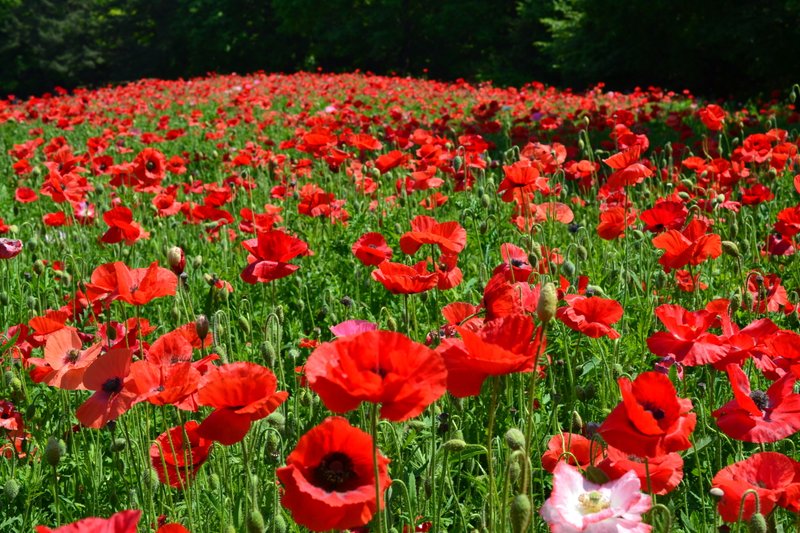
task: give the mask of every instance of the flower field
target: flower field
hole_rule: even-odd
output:
[[[0,532],[220,532],[351,531],[610,532],[796,531],[800,524],[800,393],[799,264],[795,257],[800,231],[799,115],[792,103],[800,87],[771,101],[716,104],[656,88],[625,93],[561,91],[535,83],[513,88],[358,74],[256,75],[141,82],[0,102],[0,191]]]

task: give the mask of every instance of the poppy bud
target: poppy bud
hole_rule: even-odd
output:
[[[739,247],[740,251],[743,256],[745,256],[749,255],[750,251],[750,246],[749,241],[745,240],[744,240],[740,242]]]
[[[546,282],[541,288],[536,311],[537,316],[542,323],[547,323],[552,320],[556,313],[558,297],[555,285],[551,282]]]
[[[287,530],[287,525],[283,515],[279,512],[274,516],[273,521],[273,528],[276,533],[285,533]]]
[[[573,411],[572,413],[571,428],[571,432],[581,434],[583,431],[584,424],[581,415],[577,411]]]
[[[177,275],[183,274],[185,268],[186,262],[184,251],[179,246],[172,246],[167,253],[167,263],[171,270]]]
[[[14,376],[8,382],[8,388],[12,395],[18,394],[22,392],[22,382],[18,377]],[[33,405],[35,404],[30,404]]]
[[[423,422],[419,420],[412,420],[408,423],[408,427],[413,430],[417,432],[421,432],[425,430],[428,426]]]
[[[686,178],[680,180],[681,184],[690,190],[694,188],[695,184],[690,179]]]
[[[39,245],[39,241],[37,237],[33,237],[26,243],[26,247],[32,252],[35,252]]]
[[[584,401],[588,401],[594,398],[596,394],[596,387],[594,383],[590,381],[583,386],[579,385],[576,388],[576,395],[579,400]]]
[[[35,274],[40,275],[44,272],[45,268],[45,266],[44,262],[40,259],[39,259],[34,262],[34,263],[32,268]]]
[[[249,320],[244,315],[240,315],[238,319],[239,324],[243,334],[247,337],[251,335],[251,328]]]
[[[197,334],[202,343],[204,341],[208,334],[210,326],[209,322],[206,316],[201,314],[196,317],[195,326]]]
[[[263,516],[258,510],[253,510],[248,516],[246,525],[248,533],[264,533],[266,529]]]
[[[726,254],[736,258],[740,258],[740,253],[737,244],[731,241],[726,240],[721,242],[722,251]]]
[[[277,357],[277,353],[275,348],[272,343],[268,341],[261,342],[261,354],[264,360],[270,367],[274,366]]]
[[[766,520],[763,514],[759,512],[755,512],[751,517],[748,523],[748,528],[751,533],[767,533],[768,531]]]
[[[724,496],[724,491],[718,487],[714,487],[710,489],[709,493],[712,497],[714,499],[717,501],[721,500]]]
[[[680,191],[678,194],[679,198],[680,198],[684,201],[689,201],[691,198],[691,196],[687,193],[684,191]]]
[[[510,512],[512,531],[515,533],[520,533],[526,530],[531,517],[531,503],[529,497],[525,494],[518,494],[514,499],[511,505]]]
[[[466,448],[467,444],[464,440],[458,439],[452,439],[445,442],[443,446],[448,452],[452,452],[456,453],[460,452]]]
[[[180,320],[180,311],[179,306],[175,305],[171,308],[170,313],[171,317],[174,322],[179,322]]]
[[[644,235],[642,231],[638,229],[634,229],[632,232],[633,236],[638,240],[642,240],[644,239]]]
[[[387,318],[387,329],[391,330],[392,331],[398,331],[398,326],[397,321],[391,316]]]
[[[20,490],[20,486],[16,480],[12,478],[8,480],[5,484],[4,489],[4,493],[5,497],[9,502],[14,500],[18,495]]]
[[[483,207],[488,209],[490,207],[491,203],[491,199],[488,194],[484,193],[481,197],[481,203]]]
[[[127,443],[125,439],[121,438],[115,438],[112,442],[110,448],[111,451],[116,453],[121,451],[125,449]]]
[[[229,525],[226,525],[223,531],[223,533],[236,533],[236,529],[235,528],[232,524],[227,524]]]
[[[519,429],[515,428],[511,428],[506,432],[505,437],[506,443],[511,450],[520,450],[525,448],[526,443],[524,434]]]
[[[267,423],[271,426],[280,431],[283,431],[285,428],[285,423],[286,421],[284,415],[277,411],[275,411],[266,418]]]
[[[576,269],[575,264],[568,260],[565,260],[561,266],[561,271],[566,277],[570,277],[574,276]]]
[[[585,143],[583,139],[579,137],[578,142],[578,147],[581,152],[583,151],[585,147]]]
[[[588,253],[587,249],[583,246],[579,244],[576,248],[576,256],[577,256],[579,260],[584,261],[588,258]]]
[[[45,458],[48,464],[54,467],[57,466],[61,459],[66,453],[66,446],[63,441],[54,437],[49,437],[45,450]]]
[[[198,269],[202,266],[203,262],[203,257],[202,255],[198,255],[193,258],[192,264],[193,268]]]
[[[4,306],[8,305],[10,301],[8,293],[4,291],[0,292],[0,305]]]
[[[522,472],[522,467],[519,461],[511,461],[509,465],[508,473],[510,481],[515,484],[519,479]]]
[[[453,168],[457,171],[462,167],[463,163],[463,159],[462,157],[458,155],[453,158]]]
[[[536,258],[537,262],[543,258],[543,255],[540,244],[536,242],[530,242],[530,251],[529,255],[531,255]]]
[[[29,296],[26,301],[27,307],[32,310],[36,308],[38,305],[38,300],[33,296]]]
[[[659,270],[654,273],[653,278],[653,283],[654,287],[658,289],[662,288],[665,284],[667,280],[667,275],[661,270]]]
[[[591,482],[597,484],[601,485],[606,483],[610,480],[607,475],[604,471],[599,468],[595,466],[588,466],[585,470],[584,474],[586,479]]]
[[[221,485],[219,475],[216,473],[211,473],[209,477],[209,481],[211,488],[214,492],[219,490]]]
[[[486,220],[483,220],[479,225],[479,231],[481,234],[485,234],[487,232],[488,228],[488,226]]]

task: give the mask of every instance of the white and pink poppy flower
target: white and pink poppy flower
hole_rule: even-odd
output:
[[[641,492],[640,482],[635,472],[629,471],[619,479],[600,485],[587,481],[578,470],[564,462],[559,462],[554,471],[553,489],[550,497],[541,509],[541,514],[553,533],[569,533],[586,532],[603,533],[612,531],[618,533],[644,533],[652,531],[652,526],[642,523],[642,514],[651,508],[651,497]]]

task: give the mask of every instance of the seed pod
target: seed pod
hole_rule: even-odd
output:
[[[530,500],[526,494],[518,494],[513,501],[510,510],[510,515],[512,527],[512,531],[515,533],[520,533],[526,530],[531,517],[531,504]]]
[[[548,323],[555,316],[557,308],[557,293],[555,285],[550,281],[542,286],[537,306],[536,312],[537,316],[542,323]]]
[[[511,450],[521,450],[525,448],[526,444],[525,437],[523,433],[519,429],[515,428],[510,428],[505,435],[505,439],[506,443]]]
[[[63,440],[57,439],[54,437],[49,437],[45,450],[45,459],[48,464],[54,467],[58,465],[61,459],[66,453],[66,446]]]

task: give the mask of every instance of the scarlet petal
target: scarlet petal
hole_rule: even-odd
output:
[[[245,437],[251,426],[251,420],[249,416],[237,414],[231,409],[218,409],[213,412],[202,422],[198,428],[198,433],[201,437],[219,442],[224,445],[231,445],[241,441]]]

